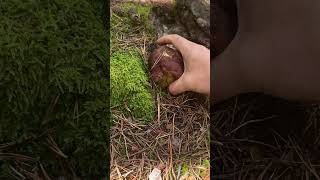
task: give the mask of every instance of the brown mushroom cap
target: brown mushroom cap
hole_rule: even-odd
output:
[[[171,83],[180,78],[184,71],[184,65],[183,58],[180,52],[174,48],[171,47],[167,45],[163,45],[153,51],[149,58],[149,66],[151,77],[152,80],[163,88],[164,88],[168,87]]]

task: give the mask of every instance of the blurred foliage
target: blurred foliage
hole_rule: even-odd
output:
[[[108,150],[106,141],[107,137],[109,110],[108,92],[109,84],[107,74],[108,70],[107,47],[108,37],[103,25],[101,15],[101,9],[102,0],[52,0],[48,1],[36,0],[0,0],[0,124],[0,144],[15,143],[13,147],[0,149],[0,153],[12,153],[21,154],[35,158],[37,163],[29,162],[31,166],[37,166],[41,163],[51,178],[59,176],[66,170],[66,163],[82,179],[100,178],[106,175],[106,166]],[[16,163],[9,158],[0,162],[0,179],[8,178],[12,171],[8,166],[17,167]],[[63,158],[49,148],[47,140],[51,135],[58,147],[68,158]],[[47,134],[48,129],[53,131]]]
[[[111,86],[110,84],[111,96],[111,108],[114,109],[119,110],[126,115],[130,115],[143,121],[148,121],[152,120],[155,114],[155,103],[153,99],[152,95],[150,91],[151,89],[150,85],[148,81],[148,77],[145,71],[141,57],[137,51],[132,50],[124,52],[122,51],[117,51],[112,54],[110,58],[110,78]]]

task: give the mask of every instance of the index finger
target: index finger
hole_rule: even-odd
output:
[[[160,38],[156,41],[159,44],[172,44],[182,53],[187,51],[191,44],[192,45],[194,44],[190,41],[180,36],[175,34],[170,34],[172,35],[166,35]]]

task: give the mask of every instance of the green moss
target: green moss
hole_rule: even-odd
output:
[[[210,170],[210,161],[208,159],[204,159],[206,160],[199,161],[199,165],[195,166],[198,167],[202,167],[200,168],[195,168],[199,170],[195,172],[199,175],[199,176],[203,178],[207,175],[209,170]],[[190,171],[190,166],[192,169],[192,165],[191,164],[183,163],[181,167],[181,175],[186,175],[191,174],[189,173],[193,171],[191,169]]]
[[[131,3],[121,3],[119,6],[126,15],[125,17],[121,17],[121,21],[123,21],[122,27],[118,27],[118,28],[122,28],[122,30],[127,31],[135,27],[139,26],[149,34],[151,35],[155,35],[155,30],[150,19],[151,9],[152,11],[152,6],[146,5],[142,5]],[[134,13],[134,14],[138,16],[139,22],[137,22],[131,19],[130,16],[131,14],[132,16],[132,9]],[[117,19],[119,20],[119,17],[111,17],[111,22]]]
[[[111,108],[119,110],[126,115],[130,115],[143,121],[149,121],[153,119],[155,112],[155,105],[154,100],[150,92],[150,87],[147,74],[145,72],[142,62],[142,60],[137,52],[133,50],[125,52],[123,51],[117,51],[111,54],[110,68],[111,90]]]
[[[96,0],[87,1],[83,0],[52,0],[48,1],[34,0],[3,0],[0,4],[0,98],[0,144],[13,143],[17,145],[10,148],[1,148],[1,152],[20,154],[34,158],[37,161],[24,161],[28,166],[17,166],[15,158],[1,159],[0,166],[0,179],[12,179],[7,177],[8,174],[17,174],[11,169],[6,167],[12,166],[23,174],[20,167],[35,174],[41,174],[40,163],[51,178],[55,179],[59,176],[65,174],[66,167],[71,170],[81,179],[101,179],[106,175],[108,159],[108,152],[106,132],[108,128],[109,116],[109,81],[106,74],[108,70],[107,47],[107,34],[104,30],[103,21],[100,16],[102,12],[99,4],[90,4],[100,2]],[[50,136],[56,143],[58,148],[68,157],[62,158],[49,148],[46,138]]]
[[[131,41],[130,37],[152,37],[154,32],[149,16],[151,11],[151,6],[144,6],[131,3],[119,3],[112,8],[116,11],[111,14],[111,36],[110,40],[111,44],[110,76],[111,80],[111,105],[113,110],[119,111],[128,116],[132,116],[142,121],[143,122],[152,120],[155,114],[155,106],[154,99],[151,94],[149,80],[145,70],[143,60],[138,52],[138,50],[142,44],[137,44],[133,38]],[[133,14],[138,16],[139,22],[136,22],[129,16]],[[122,12],[120,15],[115,12]]]
[[[205,177],[207,175],[208,171],[210,168],[210,161],[206,159],[207,160],[203,160],[201,164],[202,167],[206,169],[205,170],[201,169],[200,172],[200,177]]]
[[[188,173],[189,173],[189,166],[187,164],[183,164],[182,166],[181,173],[182,171],[182,175],[184,175]]]
[[[203,160],[202,163],[202,165],[207,168],[210,167],[210,161],[206,159],[207,160]]]
[[[121,7],[122,7],[124,11],[129,11],[130,9],[134,9],[140,18],[141,20],[142,18],[143,22],[147,22],[149,18],[149,15],[151,11],[151,6],[145,5],[139,5],[132,3],[123,3]]]

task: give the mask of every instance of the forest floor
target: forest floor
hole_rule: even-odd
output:
[[[199,95],[191,93],[186,93],[176,97],[171,96],[165,90],[161,90],[154,84],[150,81],[152,94],[155,100],[155,117],[151,122],[141,123],[133,118],[117,112],[111,112],[114,119],[110,134],[110,179],[147,179],[149,175],[154,168],[160,169],[162,173],[162,179],[166,180],[179,179],[209,179],[209,156],[210,152],[209,139],[209,122],[208,99]],[[151,7],[129,3],[118,3],[111,3],[111,45],[110,50],[111,54],[119,50],[128,50],[133,48],[139,51],[141,60],[148,68],[147,60],[151,47],[157,37],[152,29],[152,24],[149,18],[151,11]]]
[[[233,98],[221,104],[215,106],[212,113],[212,117],[215,121],[211,125],[211,148],[215,149],[212,161],[216,166],[211,171],[213,179],[239,179],[243,180],[250,179],[320,179],[320,155],[319,151],[320,143],[320,106],[317,104],[303,104],[295,102],[291,102],[281,99],[259,94],[251,95],[250,94]]]

